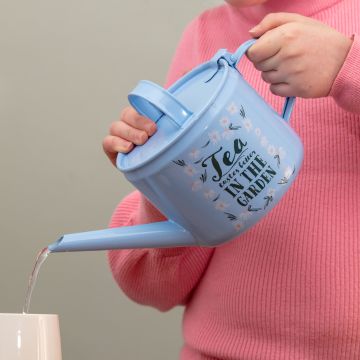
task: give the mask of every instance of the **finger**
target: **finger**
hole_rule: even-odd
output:
[[[294,96],[294,94],[290,85],[286,83],[279,83],[277,84],[272,84],[270,87],[270,91],[274,94],[276,95],[285,97]]]
[[[260,71],[265,71],[278,70],[281,63],[280,56],[279,57],[280,50],[277,54],[260,62],[254,63],[255,68]]]
[[[280,34],[278,31],[272,30],[265,34],[259,39],[258,39],[256,43],[249,48],[246,54],[250,61],[254,63],[259,63],[265,61],[265,60],[274,56],[280,51],[281,47]]]
[[[275,84],[284,83],[286,80],[286,78],[284,74],[279,71],[275,70],[271,70],[273,71],[262,72],[261,76],[264,81],[270,84]]]
[[[110,135],[118,137],[128,141],[137,145],[141,145],[145,143],[148,139],[148,135],[146,131],[142,130],[140,130],[129,125],[126,122],[122,121],[118,121],[113,123],[112,122],[110,129]]]
[[[132,143],[118,137],[109,135],[104,138],[102,145],[103,145],[103,149],[106,154],[110,160],[115,166],[116,164],[117,153],[127,153],[132,150],[134,146]]]
[[[270,30],[290,22],[306,21],[305,17],[298,14],[290,13],[283,13],[271,13],[265,16],[261,22],[251,29],[250,28],[249,32],[252,36],[256,38],[261,36]]]
[[[131,107],[126,107],[122,112],[120,118],[120,120],[137,129],[145,131],[148,135],[148,136],[152,136],[155,132],[157,128],[155,122],[139,114],[135,109]]]

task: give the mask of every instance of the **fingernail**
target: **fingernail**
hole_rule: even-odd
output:
[[[255,33],[261,28],[257,25],[255,26],[248,31],[251,33]]]
[[[126,147],[126,152],[129,152],[133,149],[134,145],[135,144],[131,143]]]
[[[151,136],[156,132],[157,128],[154,122],[152,125],[151,123],[148,127],[148,128],[147,132],[149,136]]]
[[[115,151],[116,150],[119,153],[128,153],[131,149],[132,151],[133,145],[134,144],[130,142],[121,146],[116,147]]]

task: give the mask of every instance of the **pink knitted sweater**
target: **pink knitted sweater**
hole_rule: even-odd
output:
[[[165,311],[177,305],[185,305],[183,325],[184,345],[179,358],[188,360],[213,359],[278,360],[283,359],[320,360],[360,359],[360,84],[360,39],[355,35],[353,45],[328,97],[308,100],[298,98],[290,124],[302,139],[305,149],[304,164],[299,176],[285,197],[260,223],[238,238],[218,248],[194,248],[115,250],[109,252],[109,261],[115,280],[127,295],[136,302],[152,306]],[[233,51],[249,37],[248,32],[266,13],[278,11],[296,12],[313,17],[339,30],[348,36],[360,33],[360,0],[269,0],[266,4],[238,10],[226,4],[209,10],[197,18],[186,28],[172,63],[168,78],[168,85],[194,66],[209,59],[220,47]],[[133,192],[120,203],[113,215],[110,226],[114,227],[159,221],[164,217],[137,192]],[[270,94],[267,86],[248,60],[244,59],[240,65],[244,77],[277,109],[281,108],[283,100]]]

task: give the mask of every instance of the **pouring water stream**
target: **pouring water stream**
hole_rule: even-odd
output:
[[[46,247],[39,252],[36,259],[34,267],[30,276],[29,279],[23,310],[24,315],[25,314],[29,313],[30,306],[32,294],[36,283],[39,271],[42,265],[45,261],[50,252],[48,248]]]

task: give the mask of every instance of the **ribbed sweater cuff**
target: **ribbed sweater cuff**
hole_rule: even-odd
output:
[[[167,220],[165,216],[144,196],[140,194],[139,210],[135,215],[135,219],[134,223],[137,224],[150,223],[162,221],[166,221]],[[151,254],[154,256],[162,256],[166,257],[177,256],[184,254],[188,248],[180,247],[176,247],[174,248],[167,248],[151,249]],[[168,240],[171,241],[171,239]]]
[[[360,113],[360,40],[358,35],[353,35],[353,43],[344,63],[333,84],[331,91],[329,95],[333,97],[339,106],[350,112]]]
[[[140,197],[138,213],[136,214],[137,218],[135,223],[149,223],[162,221],[166,220],[166,217],[148,200],[145,196],[140,193]]]

